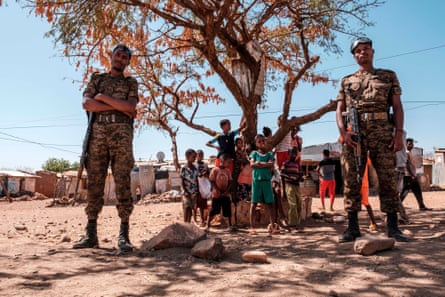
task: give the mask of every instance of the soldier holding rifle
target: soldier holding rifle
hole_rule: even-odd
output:
[[[373,63],[374,50],[370,38],[362,37],[352,42],[350,50],[359,67],[358,71],[343,78],[337,98],[336,122],[343,142],[343,149],[341,159],[344,175],[345,210],[348,214],[348,227],[343,234],[339,236],[339,242],[353,241],[361,235],[358,222],[358,212],[361,208],[361,177],[364,171],[368,153],[377,173],[379,184],[379,194],[381,211],[387,213],[387,235],[398,241],[407,241],[408,239],[398,228],[397,212],[399,211],[399,202],[395,176],[395,153],[403,148],[403,133],[404,115],[401,100],[401,90],[397,76],[394,71],[374,68]]]
[[[131,57],[131,50],[126,45],[119,45],[114,48],[111,58],[111,69],[108,73],[93,74],[83,94],[83,108],[94,118],[91,131],[85,164],[88,173],[87,204],[85,210],[88,220],[85,236],[73,246],[74,249],[98,247],[97,226],[97,220],[104,203],[104,188],[109,166],[111,166],[115,184],[118,214],[121,220],[118,246],[120,251],[127,252],[133,250],[129,238],[129,218],[133,208],[133,204],[130,189],[130,173],[134,164],[134,159],[132,146],[133,138],[133,119],[136,113],[136,106],[138,102],[138,82],[130,76],[124,77],[124,70],[129,64]]]

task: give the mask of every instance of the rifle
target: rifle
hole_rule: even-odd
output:
[[[356,166],[357,174],[357,180],[360,184],[361,178],[360,174],[361,160],[361,145],[360,124],[360,120],[358,111],[354,105],[350,104],[348,111],[343,113],[345,117],[346,121],[347,130],[354,133],[353,140],[358,144],[354,148],[354,154]]]
[[[72,206],[74,206],[77,200],[77,194],[81,178],[82,178],[82,174],[85,167],[87,156],[88,158],[88,152],[90,137],[94,120],[94,113],[92,112],[88,112],[88,125],[85,136],[83,141],[82,152],[77,173],[77,178],[74,193],[73,199]]]

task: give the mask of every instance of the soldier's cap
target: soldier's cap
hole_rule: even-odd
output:
[[[372,40],[366,37],[360,37],[356,39],[351,43],[351,47],[350,50],[353,55],[354,53],[354,51],[356,47],[360,44],[370,44],[371,48],[372,46]]]
[[[124,52],[128,54],[129,58],[130,59],[131,59],[131,55],[132,55],[131,51],[126,45],[120,44],[116,46],[113,50],[113,54],[117,51],[119,50]]]

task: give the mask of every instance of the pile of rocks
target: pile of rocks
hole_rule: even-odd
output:
[[[175,190],[171,190],[160,194],[148,194],[143,197],[138,203],[139,204],[146,204],[159,203],[180,202],[182,199],[182,193],[179,191]]]
[[[226,250],[224,246],[221,238],[208,238],[207,233],[193,224],[178,222],[164,228],[159,234],[149,240],[142,243],[140,250],[141,256],[153,250],[157,250],[164,249],[181,247],[182,248],[191,248],[190,252],[192,256],[209,260],[221,260],[225,255]],[[242,260],[246,262],[259,263],[268,263],[267,255],[261,251],[248,251],[243,253]]]

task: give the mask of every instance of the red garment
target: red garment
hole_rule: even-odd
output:
[[[210,173],[209,180],[215,184],[218,189],[214,187],[212,189],[212,198],[218,198],[222,196],[227,196],[229,192],[230,188],[230,184],[232,180],[232,176],[230,170],[227,168],[225,168],[216,167],[212,169]]]
[[[323,204],[324,204],[324,201],[326,190],[328,190],[331,205],[333,205],[333,204],[335,197],[335,193],[336,183],[335,179],[333,180],[326,180],[320,179],[320,198]]]
[[[234,164],[234,160],[232,159],[229,160],[228,168],[231,174],[232,173],[233,173]],[[220,167],[220,165],[221,163],[219,158],[218,157],[215,161],[215,167]]]
[[[368,173],[370,162],[371,164],[370,158],[368,158],[362,179],[361,195],[361,199],[362,205],[367,206],[369,203],[368,198],[369,192],[369,188]]]

